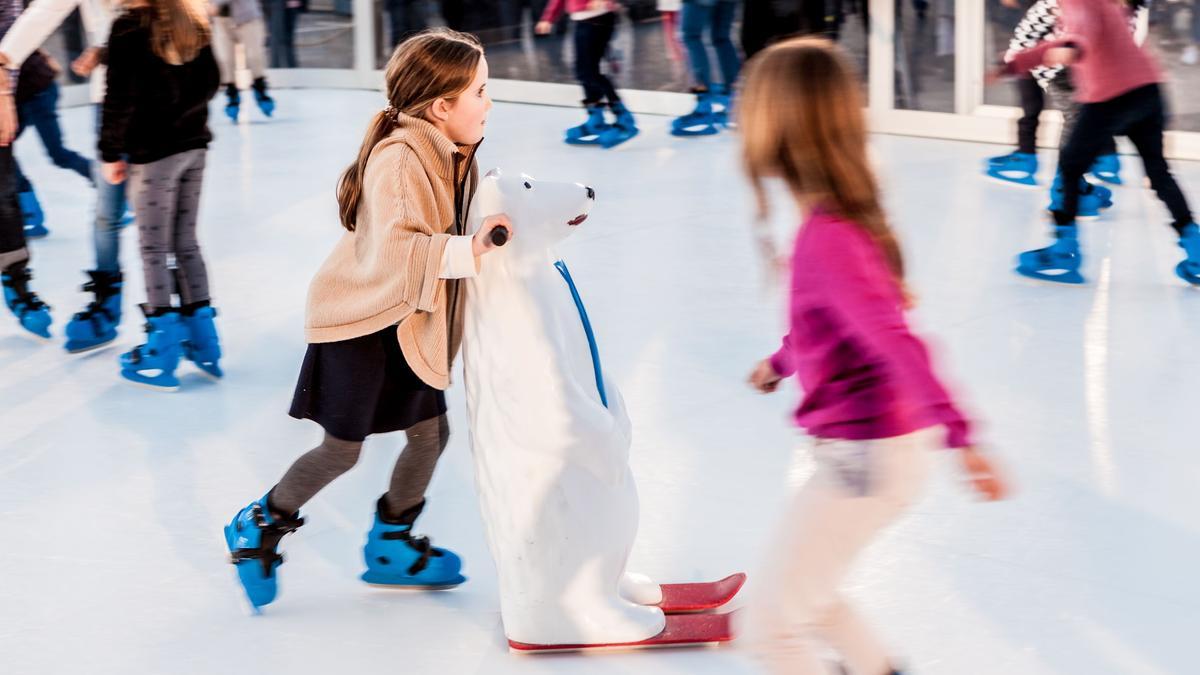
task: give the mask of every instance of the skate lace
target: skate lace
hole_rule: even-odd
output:
[[[431,557],[439,557],[443,555],[441,551],[433,548],[430,539],[424,536],[414,537],[406,530],[387,531],[381,535],[381,539],[391,541],[399,540],[408,544],[412,549],[420,554],[418,558],[409,568],[407,575],[415,575],[426,569]]]
[[[15,303],[18,307],[22,307],[27,311],[38,311],[48,306],[34,293],[30,292],[18,296]]]
[[[110,321],[115,321],[115,317],[104,306],[104,302],[111,296],[97,291],[101,290],[96,282],[88,281],[82,287],[82,291],[95,294],[94,299],[88,304],[84,310],[76,316],[80,319],[91,319],[97,314],[103,313]]]
[[[234,565],[245,560],[260,560],[263,567],[264,576],[270,577],[275,566],[283,562],[284,557],[276,550],[281,539],[301,527],[305,522],[302,517],[286,518],[277,518],[272,523],[267,523],[260,504],[255,504],[252,508],[252,517],[254,521],[254,526],[262,532],[258,547],[237,549],[231,553],[231,561]]]
[[[33,276],[27,273],[15,273],[8,276],[3,285],[13,290],[15,294],[12,304],[12,309],[16,312],[21,310],[30,311],[37,311],[48,307],[37,294],[29,290],[27,285]]]

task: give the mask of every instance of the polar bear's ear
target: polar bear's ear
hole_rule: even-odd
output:
[[[490,169],[485,175],[484,178],[494,178],[498,179],[503,177],[503,172],[501,168],[498,167]]]

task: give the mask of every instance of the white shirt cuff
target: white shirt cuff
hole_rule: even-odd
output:
[[[475,277],[477,273],[476,260],[473,251],[473,237],[468,235],[461,236],[451,236],[445,247],[440,266],[439,279],[458,279]]]

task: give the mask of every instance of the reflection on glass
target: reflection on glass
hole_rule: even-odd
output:
[[[269,62],[272,68],[353,68],[353,29],[352,4],[350,0],[263,0],[263,6],[266,19]]]
[[[899,109],[944,112],[954,112],[955,65],[954,61],[955,29],[955,0],[895,0],[895,107]]]
[[[1168,129],[1190,131],[1200,131],[1200,81],[1200,0],[1179,0],[1174,2],[1151,2],[1149,16],[1149,29],[1145,44],[1158,59],[1167,81],[1166,91],[1169,114]]]
[[[377,64],[383,67],[397,43],[410,34],[431,26],[446,26],[476,34],[487,46],[491,74],[499,78],[575,84],[572,24],[568,16],[562,17],[549,36],[535,36],[533,28],[547,6],[547,0],[381,0],[377,5]],[[605,73],[620,88],[684,92],[693,85],[680,37],[680,14],[672,0],[623,0],[617,32],[604,64]],[[732,33],[739,49],[751,53],[770,42],[796,33],[824,34],[840,42],[859,67],[866,86],[868,18],[867,0],[828,0],[824,2],[770,2],[737,0],[738,9]]]
[[[1027,11],[1036,3],[1031,0],[1021,0],[1017,3],[989,0],[985,6],[985,18],[986,26],[982,48],[985,67],[990,67],[1000,61],[1001,57],[1009,48],[1014,36],[1014,32],[1025,16]],[[984,94],[984,103],[991,105],[1020,106],[1020,100],[1017,84],[1008,79],[985,87]],[[1016,3],[1015,7],[1007,6]]]

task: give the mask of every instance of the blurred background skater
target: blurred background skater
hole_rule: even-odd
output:
[[[220,68],[220,76],[227,98],[225,113],[233,122],[237,122],[240,109],[240,95],[236,79],[238,70],[237,45],[241,46],[246,66],[252,77],[252,90],[256,103],[264,115],[271,117],[275,109],[275,101],[269,96],[266,76],[265,27],[262,10],[258,0],[211,0],[210,10],[213,50]]]

